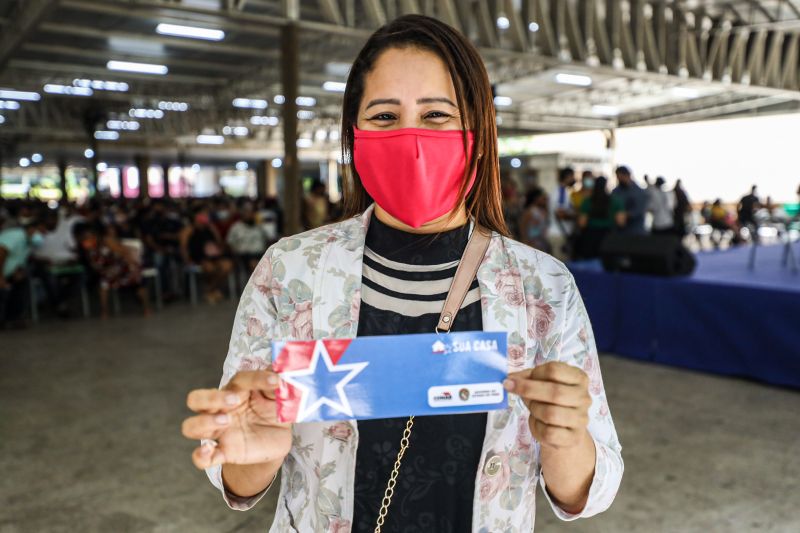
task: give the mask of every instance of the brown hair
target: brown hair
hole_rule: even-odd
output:
[[[459,110],[462,117],[462,131],[465,154],[467,150],[467,124],[472,129],[474,137],[473,153],[466,168],[462,186],[459,195],[460,205],[465,205],[468,216],[474,217],[478,224],[505,235],[509,233],[503,217],[501,198],[497,137],[492,91],[486,70],[478,51],[461,33],[437,19],[419,15],[407,15],[398,18],[378,29],[368,40],[354,61],[349,74],[343,100],[341,131],[342,146],[344,209],[343,218],[350,218],[363,212],[373,200],[364,188],[353,164],[354,133],[353,127],[357,122],[358,113],[364,91],[364,81],[380,54],[388,49],[414,47],[429,51],[440,57],[447,67],[454,85]],[[475,184],[467,196],[468,177],[477,168]]]

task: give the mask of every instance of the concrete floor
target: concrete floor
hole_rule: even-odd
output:
[[[194,444],[179,435],[186,393],[190,388],[217,386],[234,310],[231,302],[212,307],[173,306],[149,319],[131,316],[101,321],[50,322],[25,332],[0,332],[0,532],[209,532],[266,531],[271,520],[272,499],[245,513],[229,511],[203,474],[193,468],[189,456]],[[612,410],[624,450],[627,472],[613,508],[598,518],[560,524],[540,497],[536,531],[605,532],[733,532],[748,531],[799,532],[800,524],[800,392],[648,365],[605,355],[601,360]]]

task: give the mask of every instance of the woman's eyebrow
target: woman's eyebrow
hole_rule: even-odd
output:
[[[400,105],[400,101],[397,99],[374,99],[367,105],[365,109],[367,109],[373,106],[378,105],[385,104]]]
[[[451,100],[445,97],[427,97],[415,100],[417,104],[440,103],[444,103],[454,107],[458,107]],[[368,109],[373,106],[382,104],[401,105],[400,99],[389,98],[387,99],[377,99],[371,100],[365,109]]]

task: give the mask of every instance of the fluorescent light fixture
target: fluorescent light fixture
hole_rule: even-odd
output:
[[[346,83],[342,82],[330,81],[325,81],[322,86],[324,90],[332,92],[344,92],[346,88]]]
[[[20,106],[19,102],[13,101],[4,101],[0,100],[0,109],[11,110],[17,110],[21,107]]]
[[[246,136],[249,132],[248,128],[243,126],[234,126],[236,127],[229,126],[225,126],[222,131],[224,135]]]
[[[31,161],[34,163],[41,163],[43,159],[43,157],[42,155],[38,153],[34,153],[31,157]]]
[[[107,163],[103,162],[99,162],[96,167],[96,169],[100,172],[105,172],[108,168],[108,167]]]
[[[5,121],[5,117],[1,115],[0,116],[0,124],[3,124]]]
[[[309,106],[314,106],[316,103],[316,99],[312,97],[306,97],[300,96],[296,98],[296,104],[300,106],[311,107]]]
[[[538,31],[540,27],[538,23],[534,22],[530,22],[528,26],[529,31],[533,33],[534,33]]]
[[[274,168],[281,168],[282,166],[282,160],[278,158],[276,158],[272,160],[271,165]]]
[[[331,141],[335,141],[339,140],[340,134],[339,130],[337,129],[332,129],[329,134],[329,138]]]
[[[593,105],[592,108],[592,113],[594,114],[606,116],[617,116],[620,114],[620,110],[614,106],[604,105]]]
[[[118,140],[120,136],[119,132],[117,131],[97,130],[94,134],[95,139],[100,140]]]
[[[235,168],[240,171],[243,171],[248,170],[249,167],[247,162],[245,161],[240,161],[236,163]]]
[[[220,30],[180,25],[165,23],[159,23],[156,28],[156,32],[160,34],[181,37],[217,41],[224,39],[225,35],[224,31]]]
[[[267,108],[268,104],[267,100],[259,99],[255,99],[237,98],[232,101],[233,106],[240,108],[263,109]]]
[[[143,63],[123,61],[112,60],[107,62],[107,68],[111,70],[160,75],[166,75],[168,72],[168,67],[164,65],[156,64]]]
[[[129,115],[136,118],[159,119],[163,118],[164,114],[163,110],[157,109],[141,109],[133,108],[129,110]]]
[[[522,163],[520,159],[518,158],[512,158],[510,162],[511,166],[514,168],[520,168],[522,165]]]
[[[312,139],[304,138],[300,138],[302,139],[297,139],[296,143],[297,147],[302,148],[309,148],[313,145],[313,141]]]
[[[18,91],[14,90],[6,89],[0,89],[0,99],[16,100],[29,101],[38,101],[41,99],[41,95],[35,92]]]
[[[193,164],[191,168],[193,172],[197,173],[198,172],[201,170],[201,166],[198,164]]]
[[[184,102],[162,101],[158,103],[158,109],[166,111],[175,111],[184,112],[189,109],[189,104]]]
[[[250,120],[251,124],[255,125],[270,126],[276,126],[279,122],[278,117],[270,116],[252,116]]]
[[[204,144],[219,145],[224,144],[225,140],[223,136],[219,135],[201,134],[196,137],[196,142],[199,144]]]
[[[94,157],[95,153],[91,148],[87,148],[84,152],[84,154],[85,158],[90,159]]]
[[[273,99],[274,103],[280,105],[281,105],[285,102],[285,98],[283,95],[277,94]]]
[[[504,30],[509,28],[510,26],[510,22],[508,18],[504,16],[501,16],[497,18],[496,23],[498,28]]]
[[[343,62],[329,62],[325,64],[325,73],[331,76],[335,76],[346,77],[349,73],[351,67],[351,63]]]
[[[110,120],[106,124],[108,129],[113,130],[122,130],[135,131],[140,129],[140,123],[136,121]]]
[[[495,106],[502,107],[510,106],[512,103],[512,98],[505,96],[495,96],[494,98],[494,102]]]
[[[299,110],[297,113],[297,118],[303,120],[308,120],[313,119],[315,115],[313,111],[307,110]]]
[[[696,89],[684,87],[674,87],[670,90],[676,97],[687,98],[691,99],[699,97],[699,93]]]
[[[129,85],[124,82],[119,82],[99,80],[79,79],[73,80],[73,85],[77,87],[90,88],[94,90],[100,90],[122,92],[127,92],[129,89]]]
[[[558,73],[555,77],[555,82],[562,84],[581,86],[588,86],[592,84],[592,79],[590,76],[578,74]]]
[[[81,87],[69,86],[54,84],[46,84],[43,89],[46,93],[67,95],[84,96],[90,96],[94,93],[92,89],[87,87]]]
[[[327,136],[327,134],[326,130],[322,129],[318,129],[315,133],[315,139],[319,141],[324,141]]]
[[[30,160],[27,158],[21,158],[19,161],[19,166],[24,167],[22,168],[30,166]]]

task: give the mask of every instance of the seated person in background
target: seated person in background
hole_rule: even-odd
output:
[[[144,316],[150,316],[150,309],[146,287],[142,283],[142,272],[137,253],[133,250],[122,245],[117,237],[115,230],[111,225],[100,227],[89,227],[81,234],[81,245],[88,264],[99,280],[99,285],[101,312],[101,318],[109,318],[109,291],[125,288],[133,288],[142,306]]]
[[[221,289],[233,267],[233,263],[225,254],[224,242],[211,222],[208,208],[203,206],[196,211],[191,224],[185,227],[181,234],[181,251],[184,261],[188,265],[195,265],[199,267],[204,278],[205,298],[209,303],[215,303],[223,298]]]
[[[25,310],[27,283],[26,265],[31,252],[41,244],[41,228],[37,220],[28,218],[24,227],[11,227],[0,231],[0,328],[7,326],[14,328],[22,328],[26,326],[23,317]]]
[[[626,224],[626,216],[623,201],[618,195],[610,195],[607,190],[607,178],[600,176],[595,181],[593,191],[591,196],[585,199],[581,206],[578,224],[580,232],[578,242],[576,258],[581,259],[591,259],[599,257],[601,243],[610,232],[624,228]]]
[[[721,199],[716,199],[713,203],[710,209],[709,218],[708,222],[715,232],[712,232],[711,241],[715,248],[719,248],[722,237],[721,233],[733,232],[733,236],[730,245],[737,245],[741,243],[741,239],[739,235],[739,228],[734,217],[722,204]]]
[[[154,201],[150,211],[143,220],[141,226],[141,233],[143,237],[143,241],[147,248],[148,263],[152,264],[158,269],[161,281],[165,288],[164,300],[168,301],[173,300],[178,289],[173,282],[170,269],[171,264],[180,259],[180,233],[183,228],[183,223],[178,213],[172,208],[169,212],[166,204],[162,201]]]
[[[547,209],[549,201],[547,194],[539,187],[535,187],[527,193],[524,209],[521,216],[519,225],[522,242],[534,248],[550,253],[551,247],[548,238],[548,231],[550,223]]]
[[[256,223],[256,213],[253,205],[248,202],[241,209],[240,218],[230,229],[227,236],[227,242],[235,257],[243,263],[250,274],[253,271],[266,250],[268,246],[267,236],[262,226]]]

